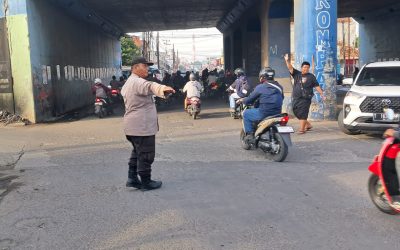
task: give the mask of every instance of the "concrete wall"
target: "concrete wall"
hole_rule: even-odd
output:
[[[14,112],[14,104],[12,82],[11,63],[10,58],[8,38],[6,22],[4,15],[4,11],[2,7],[0,7],[0,16],[3,16],[0,19],[0,110],[6,110],[10,112]]]
[[[360,65],[370,62],[379,61],[386,61],[398,59],[400,58],[400,36],[398,24],[400,21],[400,15],[394,13],[372,18],[367,18],[364,20],[356,20],[360,22]]]
[[[283,58],[286,53],[290,54],[290,18],[275,18],[269,20],[269,66],[275,69],[277,79],[278,78],[288,78],[289,76],[288,70]]]
[[[6,30],[8,38],[11,63],[11,69],[13,81],[13,90],[14,96],[15,112],[23,117],[28,119],[33,122],[36,122],[35,106],[32,91],[32,79],[30,59],[29,33],[28,30],[27,6],[25,0],[14,1],[6,0],[2,0],[0,4],[2,8],[1,15],[6,17]]]
[[[113,74],[118,74],[121,63],[121,50],[119,40],[115,37],[109,36],[96,27],[69,15],[61,8],[45,1],[28,0],[29,35],[31,63],[31,74],[33,89],[33,95],[36,106],[36,121],[43,121],[48,120],[55,116],[93,103],[93,97],[90,90],[93,80],[98,77],[108,83]]]

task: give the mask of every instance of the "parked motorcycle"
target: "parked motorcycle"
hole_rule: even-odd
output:
[[[102,118],[106,116],[107,115],[113,114],[113,112],[110,102],[103,98],[96,98],[95,101],[95,115],[96,115],[100,118]]]
[[[240,138],[241,144],[243,149],[248,150],[254,148],[260,148],[268,157],[277,162],[281,162],[285,160],[287,156],[288,152],[288,147],[292,146],[290,134],[295,132],[294,131],[293,127],[287,125],[289,118],[288,114],[285,113],[267,117],[254,126],[257,128],[253,139],[246,139],[245,137],[246,135],[243,129],[240,134]]]
[[[398,173],[396,167],[396,158],[400,150],[400,141],[393,137],[389,137],[384,140],[378,156],[377,154],[368,169],[372,173],[368,181],[368,190],[370,198],[376,207],[383,212],[389,214],[395,214],[400,213],[400,210],[392,206],[393,200],[393,195],[400,195],[399,188],[399,182]],[[395,113],[389,108],[385,113],[386,117],[388,112]]]
[[[190,97],[192,98],[187,98],[187,105],[186,110],[190,116],[192,116],[194,120],[196,119],[198,115],[201,111],[201,100],[197,97]]]

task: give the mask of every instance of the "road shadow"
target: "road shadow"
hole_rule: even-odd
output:
[[[12,191],[22,186],[22,183],[17,182],[13,182],[13,180],[17,179],[19,177],[15,175],[8,175],[0,173],[0,190],[2,190],[2,192],[0,192],[0,203],[1,203],[5,196],[11,192]]]
[[[222,118],[226,118],[230,117],[230,114],[227,112],[214,112],[210,113],[200,113],[199,118],[202,119],[211,119]]]

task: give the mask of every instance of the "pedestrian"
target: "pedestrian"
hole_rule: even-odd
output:
[[[293,86],[292,97],[292,102],[293,112],[296,117],[300,120],[300,127],[298,133],[303,134],[307,131],[312,129],[312,126],[308,120],[308,116],[311,103],[311,100],[314,95],[313,89],[315,88],[319,93],[324,101],[325,99],[322,90],[316,78],[313,74],[309,73],[310,69],[310,63],[305,61],[301,64],[301,71],[294,69],[289,60],[289,56],[287,53],[284,58],[290,73],[294,80]]]
[[[127,140],[132,144],[133,148],[129,162],[128,180],[125,186],[138,188],[144,190],[150,190],[160,188],[163,182],[159,181],[155,181],[151,179],[151,166],[154,161],[155,155],[155,135],[159,128],[156,107],[152,97],[154,95],[165,99],[167,94],[175,92],[174,89],[168,86],[149,81],[145,79],[148,75],[148,69],[153,63],[147,61],[145,58],[140,57],[134,59],[132,63],[132,73],[126,82],[121,92],[125,103],[124,130]]]

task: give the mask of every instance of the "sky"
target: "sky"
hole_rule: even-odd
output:
[[[160,51],[171,50],[174,43],[175,51],[178,50],[180,58],[185,58],[189,60],[189,61],[193,61],[193,33],[195,37],[195,42],[196,60],[206,60],[207,57],[217,57],[222,56],[223,52],[223,38],[221,33],[215,28],[202,28],[200,29],[176,30],[164,31],[160,31]],[[135,35],[141,36],[142,33],[132,33]],[[156,36],[156,32],[153,32],[155,38]]]

